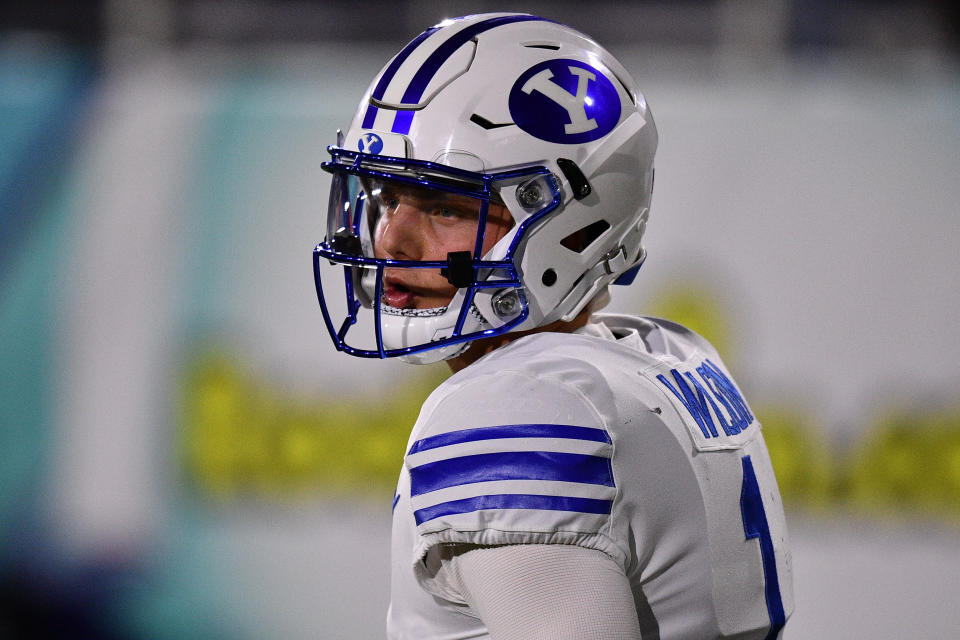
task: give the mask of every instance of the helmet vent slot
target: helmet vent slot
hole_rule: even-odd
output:
[[[521,45],[526,48],[530,48],[550,50],[556,51],[560,49],[560,45],[555,43],[549,42],[528,42]]]
[[[557,158],[557,164],[560,169],[569,182],[574,196],[577,200],[581,200],[592,194],[592,187],[580,168],[575,161],[565,158]]]
[[[495,123],[475,113],[471,115],[470,120],[472,122],[487,130],[508,126],[516,124],[512,122],[500,123]]]
[[[561,245],[568,249],[577,253],[582,253],[602,235],[606,230],[610,228],[610,224],[604,220],[598,220],[570,234],[561,240]]]

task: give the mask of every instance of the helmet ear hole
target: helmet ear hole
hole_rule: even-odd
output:
[[[548,287],[553,286],[557,281],[558,277],[556,272],[553,268],[549,268],[544,271],[542,275],[541,280],[544,285]]]
[[[582,253],[608,229],[610,228],[610,224],[604,220],[598,220],[572,233],[565,237],[560,241],[561,245],[568,249],[577,253]]]

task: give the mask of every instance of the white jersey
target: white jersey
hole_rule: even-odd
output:
[[[400,640],[487,638],[486,628],[469,606],[434,580],[439,544],[462,543],[490,545],[529,543],[578,545],[604,552],[620,563],[630,582],[643,636],[658,638],[776,638],[793,609],[792,569],[783,509],[760,426],[714,349],[702,338],[680,326],[659,319],[597,314],[590,325],[575,334],[537,333],[509,342],[448,379],[426,400],[409,442],[394,504],[391,601],[387,637]]]

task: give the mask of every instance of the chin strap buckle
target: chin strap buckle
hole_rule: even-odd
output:
[[[607,275],[619,274],[627,264],[626,249],[621,245],[605,254],[601,261],[603,265],[604,270]]]

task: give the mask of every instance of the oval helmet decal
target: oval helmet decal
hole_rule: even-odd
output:
[[[521,129],[537,138],[556,143],[577,144],[593,141],[609,133],[619,121],[621,113],[620,97],[613,83],[599,69],[580,61],[569,59],[555,59],[539,63],[520,75],[509,93],[509,110],[514,121]]]

